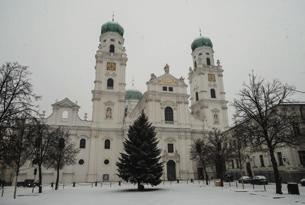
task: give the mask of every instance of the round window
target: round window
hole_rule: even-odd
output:
[[[109,160],[107,158],[105,161],[104,159],[104,164],[107,164],[105,165],[109,164]]]
[[[80,159],[78,163],[81,165],[83,165],[84,164],[84,160],[82,159]]]

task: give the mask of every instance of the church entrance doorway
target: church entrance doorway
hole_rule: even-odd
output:
[[[173,160],[169,160],[167,163],[167,179],[170,181],[175,181],[176,179],[176,164]]]

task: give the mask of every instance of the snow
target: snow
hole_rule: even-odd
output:
[[[97,188],[89,184],[76,184],[76,188],[69,185],[63,188],[62,185],[58,191],[52,190],[50,186],[44,187],[42,194],[37,194],[37,188],[33,194],[31,188],[18,188],[17,199],[13,199],[13,187],[6,187],[3,198],[0,197],[0,205],[55,205],[92,205],[96,204],[123,205],[164,205],[201,205],[205,204],[210,205],[259,205],[263,204],[274,205],[305,204],[305,187],[299,186],[301,195],[288,195],[286,185],[283,184],[284,195],[278,195],[274,194],[275,184],[265,186],[267,190],[265,193],[263,185],[255,185],[255,189],[248,183],[243,190],[240,183],[237,188],[235,182],[230,185],[226,182],[224,187],[216,187],[212,185],[207,186],[201,182],[195,181],[195,183],[185,182],[176,183],[176,182],[161,184],[157,187],[159,189],[143,192],[134,191],[136,187],[130,184],[123,184],[119,187],[117,183],[109,184],[111,183],[98,184]]]

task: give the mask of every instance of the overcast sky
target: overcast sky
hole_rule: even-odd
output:
[[[227,100],[231,103],[241,87],[242,83],[248,80],[248,75],[252,70],[270,81],[275,78],[293,85],[300,90],[305,90],[305,0],[258,0],[254,1],[236,0],[226,0],[220,1],[210,0],[174,0],[170,1],[161,0],[139,1],[97,0],[80,1],[76,0],[42,0],[30,1],[0,0],[0,63],[15,61],[30,67],[35,92],[43,96],[40,105],[40,110],[46,110],[49,115],[51,111],[51,104],[68,96],[73,101],[77,101],[80,106],[80,118],[87,112],[91,117],[91,92],[93,88],[95,59],[95,54],[102,24],[110,20],[114,11],[116,20],[125,28],[124,38],[128,57],[126,76],[127,89],[131,87],[132,78],[136,79],[134,88],[144,92],[151,73],[158,75],[163,74],[163,67],[167,62],[170,66],[170,72],[177,77],[183,76],[187,79],[188,67],[192,65],[191,52],[191,44],[194,39],[199,36],[199,28],[203,29],[203,35],[209,37],[214,44],[215,58],[220,60],[224,70],[224,81]],[[298,94],[297,99],[305,101],[305,94]],[[229,108],[229,118],[231,118],[233,109]]]

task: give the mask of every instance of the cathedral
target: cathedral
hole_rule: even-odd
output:
[[[94,86],[92,92],[92,119],[87,119],[86,115],[82,120],[78,114],[80,106],[67,98],[52,104],[53,112],[48,116],[42,116],[46,123],[51,126],[63,126],[70,130],[72,140],[80,150],[76,164],[71,166],[66,166],[61,170],[60,179],[61,183],[107,181],[119,181],[116,165],[120,152],[123,152],[123,142],[127,135],[128,128],[140,114],[142,110],[146,113],[150,122],[155,126],[161,152],[161,156],[164,166],[162,180],[191,179],[197,179],[202,169],[196,162],[190,159],[190,152],[191,146],[195,139],[203,137],[213,127],[224,131],[228,126],[227,102],[225,98],[223,79],[223,70],[218,59],[215,64],[213,45],[209,38],[200,36],[191,43],[191,57],[193,61],[193,66],[186,70],[188,74],[189,91],[185,78],[175,76],[171,71],[170,66],[166,64],[163,69],[163,74],[159,76],[153,73],[147,77],[147,90],[143,93],[135,89],[125,90],[126,82],[125,76],[128,71],[128,59],[124,44],[124,28],[113,20],[102,25],[98,48],[95,55],[96,64]],[[22,167],[20,174],[20,180],[33,178],[33,165],[29,162]],[[43,169],[43,183],[49,183],[54,182],[57,173],[52,169]]]

